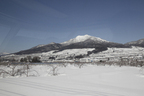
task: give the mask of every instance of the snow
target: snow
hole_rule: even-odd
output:
[[[70,39],[69,41],[67,41],[60,44],[64,44],[68,45],[74,43],[82,42],[88,40],[88,39],[99,42],[109,42],[98,37],[94,37],[89,35],[81,35],[83,36],[79,35],[75,38],[74,39]]]
[[[69,65],[65,68],[66,67],[60,67],[58,76],[49,76],[47,70],[46,65],[39,65],[33,66],[33,69],[37,70],[39,72],[40,76],[36,77],[26,77],[8,78],[4,78],[0,79],[0,96],[144,96],[144,74],[140,74],[140,68],[138,67],[128,67],[122,66],[124,67],[112,66],[99,66],[86,64],[83,68],[79,69],[78,67],[73,65]]]

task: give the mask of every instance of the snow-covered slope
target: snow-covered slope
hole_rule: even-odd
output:
[[[42,53],[41,58],[42,61],[48,61],[49,59],[48,58],[52,56],[53,57],[57,57],[54,59],[59,60],[64,60],[62,61],[67,60],[65,59],[70,57],[74,58],[75,56],[82,55],[87,55],[88,51],[91,51],[95,49],[93,48],[84,48],[80,49],[68,49],[61,51],[54,53],[56,52],[53,52],[49,51],[51,52]]]
[[[126,44],[140,44],[144,43],[144,39],[140,39],[140,40],[129,42]]]
[[[144,38],[139,40],[126,43],[125,45],[135,46],[139,46],[144,47]]]
[[[97,61],[102,60],[107,60],[109,57],[110,61],[116,61],[120,59],[121,57],[126,58],[136,58],[141,60],[144,56],[144,48],[142,47],[137,47],[133,46],[132,48],[108,48],[108,50],[95,54],[91,54],[90,56],[91,60],[95,61],[99,60]]]
[[[71,39],[68,41],[61,43],[62,44],[68,45],[71,44],[76,43],[83,42],[87,40],[89,40],[101,43],[104,42],[109,42],[100,38],[91,36],[89,35],[84,35],[82,36],[78,35],[80,36],[75,37],[77,38]]]

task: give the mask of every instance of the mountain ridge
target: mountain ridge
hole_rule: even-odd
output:
[[[106,49],[108,47],[113,47],[122,48],[129,47],[128,45],[120,44],[121,43],[116,43],[108,41],[105,40],[98,37],[96,37],[88,35],[81,35],[77,36],[77,37],[61,43],[54,43],[54,42],[49,44],[43,45],[39,45],[26,50],[23,50],[16,53],[14,54],[29,54],[36,53],[47,52],[53,50],[61,51],[66,49],[70,49],[85,48],[94,48],[98,50],[103,49],[103,48]]]
[[[136,41],[132,41],[125,44],[126,45],[131,46],[135,46],[144,47],[144,38],[142,39],[140,39]]]

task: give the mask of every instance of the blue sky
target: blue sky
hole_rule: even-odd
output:
[[[7,52],[11,53],[30,48],[40,44],[48,44],[52,42],[60,43],[76,37],[78,35],[84,35],[86,34],[101,38],[110,41],[120,43],[125,43],[136,40],[144,38],[144,0],[0,0],[0,52]]]

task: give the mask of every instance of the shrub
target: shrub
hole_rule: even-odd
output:
[[[35,63],[41,62],[40,57],[36,56],[34,58],[33,56],[32,62]]]

